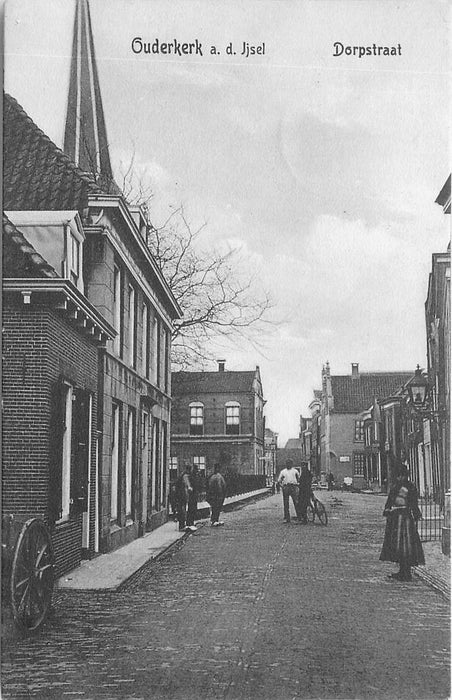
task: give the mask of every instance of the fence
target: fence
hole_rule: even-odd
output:
[[[440,504],[436,502],[433,496],[426,496],[419,497],[419,505],[422,515],[422,519],[418,521],[418,530],[421,541],[441,540],[442,528],[444,524],[443,510]]]
[[[226,497],[229,497],[261,489],[266,488],[266,476],[262,474],[258,475],[246,474],[242,474],[234,472],[226,472],[224,476],[226,483]],[[200,483],[201,488],[198,493],[198,502],[201,502],[205,500],[206,492],[206,483]]]

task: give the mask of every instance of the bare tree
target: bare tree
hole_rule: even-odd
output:
[[[125,165],[121,163],[121,185],[119,189],[130,204],[140,205],[148,219],[150,233],[148,245],[183,313],[183,318],[174,324],[172,338],[172,363],[175,370],[202,366],[208,361],[214,359],[214,345],[217,351],[221,343],[247,346],[251,345],[262,352],[265,346],[265,339],[277,323],[269,318],[272,304],[268,293],[260,287],[258,280],[250,272],[249,267],[239,248],[229,248],[225,250],[204,248],[201,244],[201,234],[205,223],[194,231],[187,220],[182,206],[174,210],[159,228],[151,224],[149,218],[149,203],[153,196],[151,181],[148,173],[137,171],[134,150],[130,162]],[[91,170],[95,173],[95,161],[93,157]]]
[[[262,350],[264,346],[266,336],[273,326],[268,315],[272,306],[268,293],[259,287],[259,282],[249,273],[249,268],[239,248],[229,248],[225,250],[203,248],[199,239],[205,223],[194,231],[186,218],[182,205],[173,212],[160,228],[153,227],[149,241],[149,247],[183,312],[183,318],[175,324],[173,335],[173,363],[176,368],[181,369],[202,365],[213,358],[213,343],[217,347],[221,342],[251,345]]]

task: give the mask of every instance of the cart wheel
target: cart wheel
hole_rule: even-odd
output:
[[[315,511],[311,503],[308,503],[306,514],[308,521],[313,522],[314,522],[315,516]]]
[[[33,518],[25,523],[18,537],[12,562],[10,586],[12,611],[16,625],[21,629],[29,632],[38,630],[44,623],[50,608],[53,589],[54,575],[54,555],[49,531],[43,522]]]
[[[324,506],[320,501],[317,501],[317,512],[319,519],[322,524],[326,526],[328,522],[328,519],[325,507]]]

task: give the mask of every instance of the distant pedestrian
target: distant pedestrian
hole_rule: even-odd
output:
[[[193,526],[186,525],[187,514],[187,510],[189,502],[189,496],[193,489],[192,488],[190,479],[191,473],[191,466],[187,463],[184,471],[178,478],[176,482],[175,494],[177,507],[177,511],[179,526],[179,531],[183,531],[186,529],[197,529]]]
[[[330,472],[327,477],[328,491],[330,491],[334,489],[334,484],[335,482],[333,473]]]
[[[286,467],[281,470],[278,481],[282,488],[283,496],[284,520],[285,524],[290,522],[289,498],[291,498],[296,512],[297,512],[298,498],[298,488],[299,474],[297,470],[295,469],[293,461],[289,459],[286,462]]]
[[[226,494],[226,482],[221,473],[219,464],[215,464],[213,473],[208,480],[206,498],[211,507],[211,526],[215,527],[224,525],[224,522],[219,520],[220,514],[223,507],[224,501]]]
[[[395,484],[390,490],[385,506],[383,514],[387,519],[383,545],[379,560],[399,563],[399,571],[389,577],[401,581],[411,581],[411,567],[425,564],[423,549],[416,526],[416,521],[423,517],[418,506],[418,494],[415,485],[410,481],[408,471],[404,464],[399,464],[399,473]]]
[[[306,464],[302,468],[299,480],[298,514],[299,519],[304,523],[307,523],[307,508],[311,499],[312,483],[312,475]]]
[[[189,493],[187,513],[187,527],[192,531],[196,531],[195,521],[199,519],[197,506],[200,489],[200,477],[199,470],[197,465],[192,465],[189,477],[190,481],[191,489]]]

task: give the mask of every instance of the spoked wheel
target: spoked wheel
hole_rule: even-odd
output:
[[[319,501],[318,500],[316,504],[317,508],[317,512],[319,519],[322,524],[326,526],[328,522],[328,519],[326,510],[323,504]]]
[[[308,521],[313,522],[314,522],[315,516],[315,511],[313,506],[310,502],[307,507],[307,509],[306,513]]]
[[[50,608],[54,581],[54,555],[49,531],[43,522],[37,519],[30,519],[24,525],[18,537],[12,562],[10,587],[12,612],[16,624],[21,630],[29,632],[36,631],[42,626],[46,619]]]

